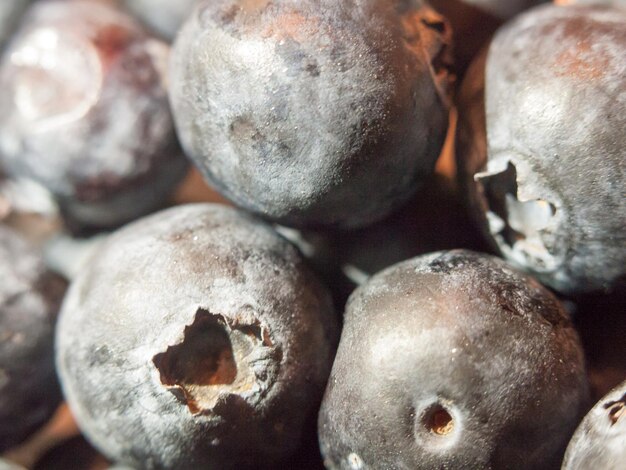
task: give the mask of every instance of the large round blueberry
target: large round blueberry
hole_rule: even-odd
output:
[[[623,469],[626,461],[626,382],[623,382],[598,402],[586,416],[576,431],[567,449],[561,470],[579,470],[592,469],[615,470]]]
[[[552,469],[558,464],[585,405],[587,388],[582,349],[577,334],[557,299],[535,280],[514,270],[497,258],[460,250],[430,254],[395,265],[374,276],[355,291],[348,302],[340,344],[320,413],[319,432],[322,452],[328,469],[418,468],[423,469],[459,468],[524,469]]]
[[[460,104],[462,116],[459,149],[462,154],[460,161],[479,220],[507,259],[561,292],[571,293],[613,288],[624,277],[626,262],[624,229],[626,225],[625,173],[626,123],[626,66],[623,59],[626,54],[626,15],[618,10],[607,8],[545,6],[527,12],[499,31],[491,44],[486,63],[483,103],[480,78],[469,77],[467,106]]]
[[[0,163],[9,175],[33,178],[47,188],[59,199],[62,208],[76,223],[101,227],[121,224],[157,208],[185,173],[186,162],[178,147],[168,103],[164,77],[169,48],[165,44],[151,37],[130,17],[107,3],[93,0],[53,1],[35,3],[28,12],[20,29],[4,56],[0,70]]]
[[[297,251],[267,225],[239,211],[219,205],[201,204],[176,207],[139,221],[113,234],[72,283],[62,310],[58,328],[57,363],[65,394],[82,430],[96,446],[112,460],[141,468],[222,468],[263,467],[294,452],[300,441],[303,424],[319,403],[332,362],[337,327],[329,295],[308,270]]]
[[[55,410],[61,398],[54,368],[53,350],[54,326],[66,283],[47,271],[40,255],[14,232],[8,228],[0,226],[0,450],[5,450],[19,443],[45,423]]]
[[[360,0],[353,2],[298,0],[214,0],[201,2],[181,31],[173,48],[170,78],[171,100],[179,136],[185,149],[210,182],[234,202],[248,210],[287,225],[310,226],[363,226],[383,217],[411,195],[425,176],[431,174],[446,133],[448,108],[449,29],[443,18],[417,1]]]

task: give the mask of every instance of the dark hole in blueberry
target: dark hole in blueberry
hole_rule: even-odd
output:
[[[520,201],[516,198],[518,194],[517,173],[515,165],[509,161],[505,170],[497,173],[481,177],[480,180],[483,186],[489,209],[492,213],[502,220],[503,226],[500,232],[507,245],[513,247],[517,241],[524,239],[530,235],[546,227],[556,212],[556,207],[547,201],[542,200]]]
[[[200,385],[228,385],[233,383],[237,376],[237,367],[230,338],[220,317],[206,312],[199,312],[194,322],[185,328],[183,342],[175,346],[171,346],[163,353],[157,354],[153,360],[161,375],[161,380],[163,384],[171,386]]]
[[[450,434],[454,429],[455,424],[452,416],[441,404],[435,404],[428,409],[424,415],[422,420],[422,424],[429,432],[439,436],[444,436]]]

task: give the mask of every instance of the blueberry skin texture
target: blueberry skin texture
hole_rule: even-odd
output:
[[[490,235],[508,261],[536,276],[540,281],[565,294],[573,294],[613,288],[623,282],[626,257],[624,230],[626,226],[625,177],[626,81],[626,65],[623,60],[626,53],[626,15],[616,9],[575,6],[547,6],[534,9],[518,17],[499,31],[490,46],[485,71],[485,123],[471,123],[475,131],[486,125],[486,134],[475,133],[476,139],[458,147],[461,153],[459,164],[466,179],[479,222]],[[460,113],[480,113],[479,87],[474,82],[474,96],[467,106],[460,105]],[[484,155],[476,152],[483,144],[486,148]]]
[[[381,0],[321,1],[301,0],[255,1],[218,0],[202,2],[183,27],[173,47],[170,74],[172,109],[183,148],[204,174],[205,178],[229,199],[249,211],[287,226],[331,226],[352,227],[370,224],[407,200],[424,178],[432,173],[447,130],[449,74],[448,70],[450,31],[444,19],[419,1]]]
[[[38,2],[29,9],[20,28],[6,52],[0,70],[0,164],[9,175],[27,177],[38,181],[55,195],[66,215],[75,225],[106,228],[119,225],[154,210],[163,204],[171,191],[185,174],[187,163],[177,143],[164,81],[170,47],[150,35],[129,15],[106,2],[79,0],[69,2],[57,1]]]
[[[309,271],[296,249],[264,223],[234,209],[212,203],[174,207],[129,225],[112,235],[85,270],[75,278],[63,306],[57,334],[57,364],[66,398],[84,434],[112,461],[142,468],[261,468],[291,454],[299,444],[303,423],[319,404],[332,363],[338,330],[329,294]],[[185,361],[176,362],[174,356],[203,325],[211,338],[232,344],[237,373],[227,377],[235,368],[222,367],[234,361],[220,355],[218,371],[205,381],[200,372],[214,368],[201,362],[212,358],[209,353],[187,354],[187,360],[195,369],[185,368]],[[172,387],[171,376],[188,374],[191,379]],[[241,344],[254,344],[245,355],[238,353]],[[242,387],[239,378],[247,374],[248,387]],[[202,390],[194,389],[194,384],[206,385]]]
[[[626,456],[626,380],[600,400],[585,417],[577,429],[567,449],[561,470],[578,470],[589,469],[618,470],[623,469]]]
[[[327,469],[465,468],[498,469],[539,469],[556,467],[583,411],[587,392],[582,350],[576,333],[556,298],[532,278],[514,270],[497,258],[462,250],[439,252],[399,263],[376,275],[353,293],[346,308],[341,340],[319,416],[319,436]]]
[[[65,288],[65,282],[47,271],[40,255],[14,232],[0,225],[0,452],[13,447],[28,437],[49,419],[60,402],[61,396],[55,373],[53,348],[54,326]]]

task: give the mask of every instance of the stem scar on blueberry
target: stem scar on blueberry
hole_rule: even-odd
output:
[[[254,353],[257,348],[268,349],[274,347],[267,329],[258,324],[239,325],[229,324],[224,316],[199,309],[192,324],[185,327],[183,341],[154,356],[153,363],[159,371],[161,383],[167,387],[179,400],[187,405],[192,414],[196,415],[212,411],[222,394],[241,394],[258,388],[257,375],[252,367],[254,358],[260,356]]]
[[[523,200],[518,199],[517,169],[510,160],[503,171],[485,171],[476,175],[475,180],[482,185],[488,208],[488,217],[490,230],[494,236],[500,235],[505,243],[512,249],[521,248],[538,260],[551,258],[548,248],[542,242],[539,232],[549,227],[556,212],[556,206],[552,203],[543,199]],[[525,241],[524,248],[515,246],[521,241]]]
[[[454,419],[450,413],[441,404],[434,404],[426,410],[425,414],[423,415],[421,423],[429,432],[438,436],[445,436],[450,434],[454,430],[455,424]]]

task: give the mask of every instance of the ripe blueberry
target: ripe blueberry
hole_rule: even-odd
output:
[[[241,207],[288,226],[363,226],[383,217],[410,197],[420,182],[432,173],[447,130],[450,30],[442,17],[419,3],[396,0],[359,0],[352,2],[297,0],[213,0],[201,2],[180,32],[173,49],[170,78],[171,100],[179,136],[184,148],[212,185]]]
[[[561,470],[577,470],[592,469],[615,470],[623,469],[626,461],[626,383],[625,381],[599,401],[585,417],[577,429],[568,446]]]
[[[477,217],[507,260],[535,275],[539,280],[564,293],[576,293],[613,288],[624,278],[626,262],[624,230],[626,223],[626,199],[622,196],[626,178],[624,170],[626,115],[623,111],[626,95],[626,78],[623,58],[626,54],[626,15],[617,9],[574,6],[561,7],[548,5],[534,9],[520,16],[499,31],[491,44],[486,62],[484,100],[479,77],[468,77],[467,106],[461,99],[461,128],[459,135],[459,161]]]
[[[54,325],[65,287],[64,282],[46,270],[40,255],[14,232],[0,225],[0,450],[5,450],[19,443],[40,427],[52,414],[60,401],[61,397],[54,369],[53,350]]]
[[[8,174],[36,179],[57,197],[63,210],[76,224],[101,227],[118,225],[153,210],[163,203],[171,189],[184,176],[186,162],[178,148],[168,103],[163,74],[168,55],[168,46],[151,37],[130,17],[107,3],[90,0],[64,1],[55,0],[35,3],[25,17],[22,26],[6,52],[0,70],[0,163]]]
[[[237,210],[216,204],[179,206],[135,222],[112,235],[73,282],[64,303],[58,328],[57,363],[66,397],[82,430],[105,455],[117,462],[143,468],[236,468],[268,465],[292,453],[299,444],[304,421],[318,404],[331,366],[335,342],[336,326],[329,294],[307,269],[297,251],[265,224]]]
[[[320,413],[319,426],[321,447],[328,469],[408,468],[435,469],[447,468],[549,469],[559,462],[585,404],[587,389],[582,350],[576,333],[558,300],[535,280],[510,268],[495,257],[459,250],[431,254],[397,264],[377,274],[353,293],[348,302],[340,344]]]

